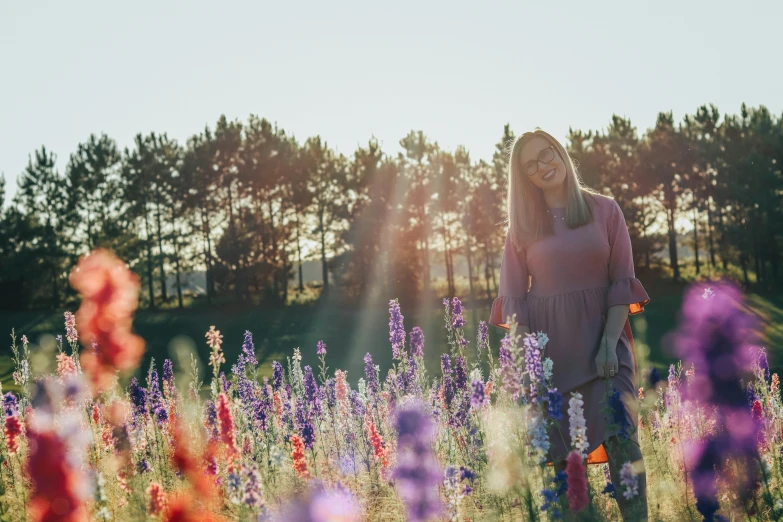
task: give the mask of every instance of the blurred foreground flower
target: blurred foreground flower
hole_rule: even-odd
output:
[[[432,440],[435,433],[435,426],[423,403],[417,400],[407,402],[397,412],[395,427],[398,434],[397,453],[397,465],[392,473],[396,489],[405,504],[409,522],[422,522],[442,513],[443,507],[438,490],[441,477],[440,465],[432,449]]]
[[[716,474],[723,468],[727,458],[732,457],[745,462],[745,476],[737,480],[736,489],[741,499],[746,499],[756,481],[759,423],[755,422],[747,405],[745,392],[740,381],[752,371],[755,355],[754,345],[758,332],[758,321],[746,308],[741,290],[733,282],[722,281],[705,288],[705,284],[693,284],[686,291],[678,329],[673,335],[673,345],[685,364],[691,363],[700,370],[692,375],[682,393],[684,398],[715,409],[716,425],[723,427],[720,431],[695,441],[689,445],[687,454],[698,510],[706,520],[712,520],[719,506],[716,490]]]
[[[362,519],[360,506],[351,493],[338,483],[336,488],[329,490],[325,489],[319,481],[313,480],[307,495],[287,505],[278,516],[272,519],[276,522],[358,522]]]
[[[81,340],[86,349],[80,357],[80,363],[84,371],[89,374],[94,393],[101,391],[109,386],[116,370],[125,371],[137,368],[144,350],[144,340],[131,332],[133,314],[137,306],[140,286],[139,277],[129,269],[124,262],[106,249],[97,249],[82,257],[69,276],[70,285],[82,296],[81,305],[75,316],[80,328]],[[91,350],[92,342],[98,347]]]

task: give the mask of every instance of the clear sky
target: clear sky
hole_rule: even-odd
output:
[[[221,113],[244,120],[251,112],[274,121],[301,140],[318,133],[339,151],[348,154],[375,134],[389,153],[399,151],[398,142],[410,129],[420,129],[447,150],[463,143],[475,157],[489,159],[507,121],[518,132],[539,126],[562,138],[570,126],[584,130],[604,128],[613,113],[629,116],[641,131],[652,125],[659,110],[673,110],[677,121],[703,103],[715,103],[722,112],[738,113],[741,102],[766,105],[777,115],[783,110],[782,32],[783,1],[754,1],[574,1],[398,0],[383,3],[364,0],[234,1],[5,1],[0,2],[0,168],[12,191],[30,153],[43,144],[58,155],[58,167],[63,171],[69,154],[92,133],[106,132],[125,148],[137,132],[165,132],[180,141],[216,121]]]

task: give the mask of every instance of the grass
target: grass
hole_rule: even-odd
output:
[[[329,363],[347,371],[351,380],[358,379],[364,372],[363,355],[369,351],[384,372],[392,363],[388,329],[388,305],[340,307],[331,302],[321,303],[312,299],[314,291],[309,287],[305,299],[292,292],[289,306],[273,309],[251,306],[238,306],[227,299],[210,306],[198,299],[183,311],[173,308],[137,311],[133,329],[148,343],[144,363],[137,373],[144,374],[152,356],[160,364],[164,358],[175,358],[174,346],[185,346],[195,351],[204,365],[209,358],[204,334],[213,323],[224,335],[224,348],[229,370],[240,352],[245,329],[252,332],[262,375],[271,375],[271,361],[285,359],[299,346],[306,360],[315,360],[316,343],[322,339],[327,345]],[[639,275],[652,300],[643,313],[630,317],[641,368],[651,364],[664,371],[676,359],[666,345],[665,334],[675,328],[685,286],[661,277]],[[429,373],[439,374],[439,356],[447,345],[442,306],[402,309],[407,331],[418,325],[424,331],[426,364]],[[18,339],[23,333],[36,345],[43,335],[64,334],[62,311],[0,312],[0,332],[6,336],[14,329]],[[783,296],[748,295],[749,305],[763,318],[771,369],[783,373],[778,352],[783,346]],[[466,305],[466,337],[471,340],[469,352],[474,348],[478,321],[488,319],[491,300],[483,299],[476,306]],[[0,380],[6,389],[13,388],[9,337],[5,337],[0,356]],[[490,341],[496,353],[503,331],[490,327]]]

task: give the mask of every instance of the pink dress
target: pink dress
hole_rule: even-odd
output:
[[[618,390],[622,398],[636,398],[637,369],[630,324],[627,320],[617,345],[618,373],[608,381],[598,375],[595,360],[606,322],[608,308],[615,305],[628,305],[630,316],[641,312],[650,300],[640,281],[635,278],[630,238],[622,211],[615,201],[609,197],[586,194],[586,198],[593,210],[593,223],[571,230],[560,218],[565,216],[565,208],[552,208],[554,234],[533,243],[518,252],[507,234],[501,266],[498,297],[493,301],[489,323],[507,330],[506,318],[515,313],[519,325],[529,325],[531,332],[543,331],[550,338],[542,356],[553,360],[553,384],[563,396],[562,418],[557,429],[550,430],[550,457],[564,458],[571,446],[567,409],[571,391],[582,393],[587,431],[589,463],[607,462],[602,442],[611,434],[608,424],[612,422],[603,410],[607,407],[607,391]],[[637,416],[626,408],[627,430],[636,441]],[[528,288],[529,275],[532,282]]]

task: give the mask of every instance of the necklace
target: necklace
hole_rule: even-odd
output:
[[[565,221],[565,217],[561,217],[559,218],[563,221]],[[552,214],[550,210],[548,209],[547,208],[547,213]],[[553,216],[554,218],[554,215]]]

